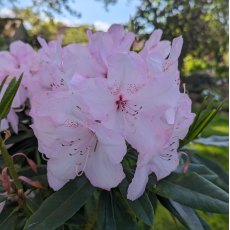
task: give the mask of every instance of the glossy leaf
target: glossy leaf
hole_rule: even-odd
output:
[[[130,212],[129,211],[128,207],[123,198],[118,192],[114,192],[113,194],[112,192],[112,198],[114,211],[114,215],[116,222],[117,228],[118,230],[123,229],[131,230],[135,230],[137,229],[136,224]]]
[[[192,230],[198,230],[196,229],[203,230],[203,226],[199,219],[195,210],[191,208],[180,204],[176,202],[162,197],[158,197],[159,200],[164,207],[182,223],[183,225]]]
[[[229,183],[229,175],[216,163],[208,159],[196,154],[190,154],[191,161],[194,162],[203,164],[213,171],[214,172],[227,184]]]
[[[18,213],[17,215],[18,208],[14,209],[10,214],[9,212],[9,216],[8,214],[1,223],[0,225],[0,229],[3,230],[15,229],[17,223],[16,222],[18,218]]]
[[[184,139],[180,141],[180,145],[179,148],[181,148],[193,140],[198,137],[198,136],[204,129],[213,119],[216,115],[218,111],[222,108],[224,102],[220,103],[216,106],[213,101],[209,101],[205,100],[200,109],[197,113],[195,118],[192,124],[189,129],[189,131],[185,138]]]
[[[20,85],[22,78],[22,74],[17,81],[16,78],[13,78],[10,82],[1,100],[0,105],[0,117],[1,119],[7,116],[7,115],[9,111],[14,98]]]
[[[171,199],[189,207],[209,212],[224,213],[228,213],[228,194],[223,190],[211,182],[202,177],[195,173],[180,174],[172,173],[171,175],[158,183],[155,192],[163,197]]]
[[[69,219],[83,206],[93,193],[95,189],[89,182],[85,177],[81,177],[75,179],[67,184],[61,189],[53,194],[49,197],[42,203],[40,207],[28,220],[24,229],[32,230],[41,230],[39,229],[47,230],[51,230],[56,228],[64,223]]]
[[[229,188],[227,184],[214,172],[204,165],[199,163],[190,163],[188,170],[188,172],[195,172],[206,179],[210,181],[227,192],[228,192],[228,188]]]
[[[6,81],[8,77],[7,75],[2,81],[0,85],[0,94]]]
[[[98,229],[103,230],[121,230],[119,229],[135,230],[136,228],[136,224],[133,220],[129,212],[128,213],[128,208],[124,202],[123,198],[116,193],[109,192],[105,191],[102,191],[100,195],[99,203],[98,218]]]
[[[153,223],[154,213],[153,207],[149,198],[146,192],[144,192],[144,193],[141,197],[134,201],[127,200],[128,205],[137,217],[141,219],[144,223],[150,226],[152,226]],[[127,190],[129,185],[129,181],[131,181],[130,174],[126,173],[128,179],[125,178],[119,186],[119,188],[125,200],[126,199],[127,199]]]
[[[117,230],[116,221],[114,216],[113,203],[110,192],[104,191],[102,191],[100,195],[99,203],[98,218],[98,227],[99,229],[108,230]]]

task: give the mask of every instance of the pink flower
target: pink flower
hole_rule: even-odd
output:
[[[176,113],[176,119],[174,124],[171,128],[171,133],[170,137],[166,143],[162,147],[159,153],[147,162],[143,163],[143,158],[142,160],[143,155],[140,154],[138,159],[137,166],[134,177],[128,189],[128,196],[127,194],[128,199],[133,200],[137,199],[139,197],[144,193],[145,187],[148,181],[148,177],[153,171],[158,179],[159,180],[167,176],[176,169],[179,163],[178,153],[177,150],[179,146],[179,140],[185,137],[192,122],[194,118],[195,114],[191,113],[191,101],[186,94],[181,94]]]
[[[7,76],[14,76],[18,74],[18,69],[17,62],[13,56],[7,51],[1,51],[0,54],[0,82]]]
[[[4,51],[0,52],[0,81],[1,83],[4,77],[9,76],[6,82],[0,95],[0,99],[1,99],[10,81],[14,77],[19,77],[23,72],[23,79],[21,84],[17,92],[12,104],[12,108],[8,115],[6,119],[2,121],[1,131],[9,127],[9,123],[16,134],[18,131],[18,124],[19,120],[14,110],[21,111],[24,107],[25,102],[28,97],[28,93],[26,88],[27,86],[27,82],[33,72],[37,71],[39,63],[37,58],[36,53],[31,46],[20,41],[15,41],[10,46],[10,51]]]
[[[153,131],[154,116],[158,117],[159,111],[163,110],[162,117],[167,125],[174,119],[176,107],[179,99],[179,88],[177,84],[178,72],[167,74],[163,73],[158,78],[148,79],[147,68],[141,57],[135,53],[131,52],[127,54],[122,53],[113,55],[109,60],[108,69],[108,79],[91,79],[81,83],[79,87],[80,95],[83,107],[93,116],[94,120],[101,120],[104,125],[109,128],[121,133],[130,144],[140,152],[152,152],[158,144],[154,137],[159,131],[155,129],[155,135]]]
[[[29,77],[34,73],[38,71],[39,67],[40,61],[35,50],[28,44],[25,43],[21,41],[16,41],[10,44],[10,53],[13,55],[17,62],[18,68],[21,69],[19,70],[25,74],[23,75],[28,75],[30,76],[26,76],[25,79]]]
[[[70,180],[84,173],[94,186],[109,190],[119,184],[124,177],[121,162],[126,152],[125,140],[139,152],[135,174],[128,190],[128,199],[135,200],[143,194],[150,174],[154,172],[159,180],[170,174],[178,165],[178,152],[179,140],[185,136],[194,116],[191,112],[191,102],[187,95],[180,93],[179,87],[180,83],[178,67],[178,60],[181,50],[183,41],[182,37],[175,38],[172,43],[168,41],[161,41],[162,30],[155,30],[140,53],[129,51],[134,39],[134,34],[125,32],[124,28],[119,25],[114,25],[106,32],[89,33],[89,45],[72,44],[65,47],[61,47],[61,39],[55,42],[46,43],[43,39],[38,38],[42,48],[38,51],[39,69],[32,76],[29,88],[32,109],[30,113],[33,119],[32,127],[38,140],[39,150],[48,158],[48,180],[51,187],[55,190],[59,189]]]
[[[172,46],[170,45],[170,41],[165,40],[161,41],[160,40],[162,35],[162,31],[160,29],[156,29],[152,34],[149,39],[150,40],[147,40],[143,49],[141,50],[140,55],[145,59],[148,66],[150,76],[153,77],[157,77],[159,73],[166,71],[170,68],[174,68],[174,70],[177,70],[178,60],[179,56],[181,52],[183,41],[182,37],[180,36],[172,40]]]
[[[135,36],[133,33],[129,32],[125,32],[124,28],[120,25],[116,24],[114,24],[109,28],[108,32],[97,32],[93,34],[90,30],[88,33],[89,41],[89,49],[92,54],[98,62],[103,68],[104,70],[104,74],[107,74],[108,64],[108,58],[112,55],[116,53],[124,52],[128,52],[129,51],[134,40]]]
[[[48,163],[48,180],[51,187],[55,190],[59,189],[71,179],[81,175],[83,171],[94,186],[108,190],[118,185],[124,177],[123,169],[120,163],[126,152],[126,145],[124,139],[112,131],[103,127],[97,122],[93,123],[82,118],[81,112],[78,107],[77,99],[72,92],[53,92],[39,95],[33,98],[31,114],[33,118],[34,123],[32,127],[38,139],[39,146],[39,150],[49,158]],[[47,105],[49,108],[47,111]]]

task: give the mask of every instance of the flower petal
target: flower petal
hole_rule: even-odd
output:
[[[144,193],[146,185],[148,181],[148,176],[150,173],[150,171],[147,166],[145,167],[137,167],[133,178],[131,183],[130,184],[128,188],[128,191],[127,198],[132,201],[136,200],[138,198]]]
[[[120,47],[119,48],[121,52],[128,51],[129,51],[130,48],[134,40],[135,36],[132,32],[127,32],[125,31],[123,26],[118,24],[114,24],[109,28],[108,32],[112,38],[116,47]]]
[[[176,169],[179,163],[178,153],[176,148],[173,152],[171,151],[166,151],[165,154],[168,153],[172,154],[171,155],[171,157],[169,158],[162,156],[164,154],[160,155],[158,155],[154,157],[149,165],[150,170],[156,174],[158,180],[159,180],[167,176]]]
[[[104,145],[99,142],[98,143],[96,149],[96,151],[92,153],[89,157],[85,171],[86,176],[95,187],[98,187],[106,190],[110,190],[110,189],[115,187],[122,181],[125,176],[123,169],[121,164],[117,164],[111,161],[106,148],[105,149]]]
[[[134,52],[129,52],[128,54],[124,53],[115,54],[109,59],[108,70],[108,76],[109,84],[111,88],[117,88],[117,93],[121,92],[121,93],[125,95],[125,98],[136,93],[139,88],[142,87],[147,80],[147,68],[143,60],[139,55]],[[113,94],[116,94],[115,90]]]

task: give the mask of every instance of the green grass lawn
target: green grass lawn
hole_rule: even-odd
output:
[[[193,147],[195,152],[216,162],[220,165],[228,172],[229,166],[228,164],[229,160],[228,147],[222,147],[210,146],[198,144],[192,144],[191,147]],[[159,203],[155,217],[154,229],[159,230],[181,230],[186,229],[177,221],[176,223],[169,213]],[[213,135],[223,135],[225,136],[229,134],[228,127],[228,114],[222,113],[217,115],[214,119],[206,128],[201,135],[203,137],[207,137]],[[212,214],[205,214],[201,212],[201,214],[206,220],[213,230],[224,230],[228,229],[228,215]]]

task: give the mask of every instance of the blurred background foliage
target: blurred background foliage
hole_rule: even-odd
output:
[[[228,112],[229,108],[227,100],[228,96],[228,70],[229,66],[228,45],[228,33],[229,21],[228,16],[229,6],[229,2],[225,0],[143,0],[132,17],[126,27],[137,34],[137,42],[141,46],[155,28],[160,28],[164,31],[163,38],[171,40],[174,37],[182,35],[184,39],[184,45],[179,65],[181,70],[182,82],[187,83],[187,89],[193,101],[194,111],[196,111],[204,97],[211,94],[216,99],[220,101],[226,100],[221,113],[217,115],[212,123],[202,134],[203,138],[213,135],[228,136]],[[96,30],[93,25],[81,25],[74,27],[70,27],[61,22],[54,21],[54,14],[67,12],[79,18],[82,14],[70,8],[70,3],[75,0],[32,0],[31,5],[26,8],[22,9],[18,7],[19,0],[0,0],[0,7],[7,3],[11,2],[16,18],[22,19],[21,24],[15,22],[16,19],[0,19],[0,50],[6,49],[12,41],[22,37],[24,41],[31,43],[34,47],[38,47],[37,36],[41,36],[47,40],[54,40],[61,34],[63,38],[63,44],[76,43],[87,43],[87,38],[86,33],[87,29]],[[219,163],[228,172],[228,148],[204,145],[202,144],[194,143],[190,146],[192,150]],[[184,229],[179,223],[175,223],[175,221],[165,209],[159,205],[155,220],[154,229]],[[212,227],[212,229],[228,229],[228,217],[221,215],[214,215],[204,214],[205,218]],[[119,0],[95,0],[103,2],[107,10]],[[42,17],[41,13],[47,16],[46,18]],[[12,30],[17,31],[12,34]],[[11,25],[6,28],[7,24]],[[17,32],[19,29],[19,36]]]

